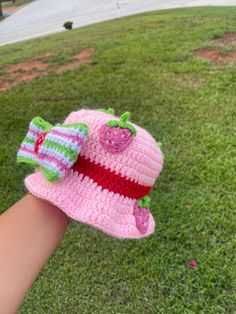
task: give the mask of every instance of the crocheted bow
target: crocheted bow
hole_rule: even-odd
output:
[[[70,169],[77,159],[81,149],[81,147],[87,138],[88,132],[88,128],[86,124],[79,123],[60,125],[53,126],[39,117],[35,117],[30,123],[28,132],[21,145],[17,155],[17,162],[27,163],[39,168],[46,178],[50,181],[54,181],[64,177],[68,169]]]

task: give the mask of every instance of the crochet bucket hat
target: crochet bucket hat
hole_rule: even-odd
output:
[[[31,163],[37,170],[25,178],[25,184],[30,193],[55,205],[74,220],[91,225],[114,237],[136,239],[147,236],[154,232],[155,222],[149,208],[150,202],[149,194],[153,187],[155,182],[163,167],[163,155],[156,141],[147,131],[135,124],[128,121],[129,113],[124,113],[120,118],[115,116],[113,110],[91,110],[84,109],[71,113],[63,123],[53,126],[39,117],[34,118],[29,125],[29,130],[17,154],[17,162]]]

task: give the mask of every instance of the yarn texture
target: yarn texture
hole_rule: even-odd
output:
[[[82,145],[87,138],[88,129],[86,125],[78,123],[63,125],[58,125],[54,127],[39,117],[35,117],[31,122],[29,126],[29,130],[25,138],[22,143],[17,155],[17,162],[29,163],[34,166],[39,166],[42,172],[49,181],[54,181],[65,176],[67,170],[71,168],[75,161],[76,161]]]
[[[29,159],[36,168],[35,172],[25,177],[25,185],[30,192],[37,197],[47,200],[58,207],[74,220],[93,226],[112,236],[122,239],[137,239],[148,236],[155,231],[155,222],[151,212],[149,195],[163,167],[163,153],[152,136],[144,129],[129,121],[129,113],[122,114],[120,118],[113,115],[114,111],[110,109],[108,111],[83,109],[71,113],[62,125],[54,127],[47,125],[48,129],[41,128],[41,138],[35,137],[30,149],[38,157]],[[54,171],[57,165],[57,180],[61,172],[64,174],[58,180],[53,181],[46,175],[44,169]],[[24,148],[31,137],[27,135],[19,151],[18,158],[22,159],[30,157],[23,154]],[[46,162],[37,168],[41,154],[47,154]],[[67,128],[74,131],[67,133]],[[49,151],[57,152],[50,155]],[[63,159],[58,158],[62,153]],[[53,162],[56,157],[58,163]],[[79,130],[76,126],[80,125]]]

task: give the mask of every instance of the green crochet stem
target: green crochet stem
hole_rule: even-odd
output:
[[[151,198],[149,196],[145,196],[145,197],[139,200],[138,201],[138,206],[142,208],[148,208],[149,210],[150,206]]]
[[[129,129],[134,137],[135,136],[137,135],[137,132],[135,128],[130,124],[126,121],[129,119],[130,115],[130,113],[129,112],[125,112],[120,116],[120,120],[118,121],[114,120],[110,120],[108,121],[108,125],[111,127],[116,127],[118,126],[122,128]]]
[[[163,145],[161,142],[157,142],[157,147],[161,148]]]
[[[113,115],[115,115],[115,110],[113,108],[110,108],[106,109],[99,109],[97,110],[103,112]]]

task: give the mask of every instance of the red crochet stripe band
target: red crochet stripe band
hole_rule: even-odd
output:
[[[73,170],[90,178],[100,186],[104,189],[106,189],[115,193],[119,193],[121,195],[134,199],[139,199],[147,195],[151,191],[152,187],[143,185],[135,182],[131,180],[124,176],[122,178],[121,174],[117,174],[109,169],[106,169],[103,165],[97,164],[82,156],[79,156],[76,162],[72,167]]]

